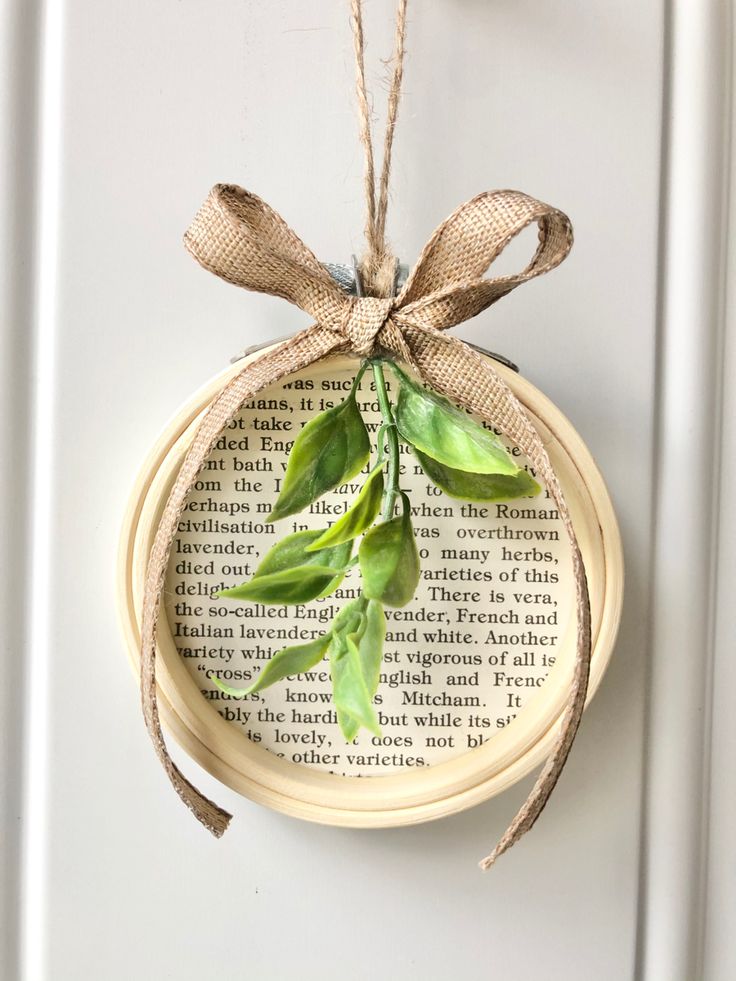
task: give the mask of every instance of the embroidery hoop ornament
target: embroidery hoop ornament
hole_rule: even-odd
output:
[[[360,0],[353,0],[361,129],[367,159],[366,178],[368,255],[360,267],[371,296],[348,297],[283,219],[261,199],[233,185],[216,185],[185,236],[186,247],[201,265],[227,281],[244,288],[283,297],[311,314],[315,324],[245,364],[213,399],[198,426],[164,506],[150,551],[141,614],[140,669],[143,714],[158,755],[178,794],[200,821],[218,838],[228,826],[230,815],[203,795],[184,776],[169,755],[160,725],[156,681],[157,635],[164,581],[178,521],[188,494],[217,439],[245,402],[268,386],[332,355],[344,353],[365,357],[377,351],[394,357],[414,369],[430,387],[499,427],[529,460],[556,504],[569,539],[576,590],[577,639],[574,672],[565,709],[551,753],[526,801],[492,852],[479,864],[486,870],[536,822],[564,766],[586,702],[592,649],[590,600],[585,568],[571,516],[546,450],[530,418],[497,369],[468,345],[441,332],[474,316],[519,285],[559,265],[572,246],[572,229],[565,214],[517,191],[485,192],[458,208],[432,235],[398,296],[391,296],[397,262],[385,246],[384,235],[392,138],[401,81],[406,0],[399,0],[395,65],[377,206],[362,53],[362,17]],[[529,265],[519,274],[483,280],[484,272],[517,234],[536,221],[540,243]],[[616,552],[617,534],[610,537]]]

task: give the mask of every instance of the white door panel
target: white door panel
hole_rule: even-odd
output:
[[[233,180],[268,200],[323,260],[344,261],[361,248],[362,182],[347,1],[152,0],[3,0],[2,133],[5,226],[3,230],[3,502],[17,516],[4,526],[3,752],[5,757],[3,863],[4,977],[55,981],[250,978],[266,981],[359,979],[561,981],[725,981],[736,973],[736,954],[727,919],[734,902],[730,748],[733,744],[733,544],[732,413],[721,415],[722,372],[736,369],[725,290],[730,5],[713,1],[573,0],[543,3],[446,0],[411,5],[405,90],[397,132],[389,231],[401,260],[411,263],[433,228],[460,203],[483,189],[513,186],[555,204],[572,216],[577,243],[565,264],[458,330],[463,337],[506,354],[568,414],[596,457],[614,498],[624,542],[627,581],[623,623],[612,664],[583,724],[565,773],[538,827],[484,876],[475,863],[505,828],[532,780],[462,815],[416,828],[375,832],[319,827],[275,814],[228,792],[186,759],[186,771],[236,815],[231,830],[219,843],[202,830],[172,792],[150,746],[116,620],[113,576],[118,532],[131,481],[150,444],[176,407],[240,348],[304,326],[305,316],[282,301],[245,293],[202,273],[181,246],[181,235],[213,182]],[[367,3],[370,65],[391,49],[392,0]],[[372,74],[379,116],[385,90]]]

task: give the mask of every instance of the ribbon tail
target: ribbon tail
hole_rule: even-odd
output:
[[[317,325],[309,328],[248,364],[227,384],[211,403],[195,435],[164,507],[149,558],[144,589],[141,628],[140,684],[143,715],[156,752],[178,794],[201,823],[217,837],[223,835],[232,816],[210,800],[185,778],[169,754],[160,724],[156,684],[156,639],[167,567],[180,516],[185,506],[187,496],[222,431],[246,402],[267,386],[344,346],[344,341],[333,332]]]
[[[520,448],[543,481],[559,512],[569,540],[576,590],[577,635],[575,664],[565,709],[552,751],[526,800],[493,851],[479,863],[482,870],[487,870],[534,825],[552,793],[563,770],[579,727],[587,695],[591,656],[591,621],[589,591],[583,560],[566,501],[544,445],[521,403],[487,360],[456,338],[426,327],[405,326],[404,335],[422,377],[431,387],[496,425]]]

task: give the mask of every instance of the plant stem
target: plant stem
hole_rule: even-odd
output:
[[[388,444],[388,468],[386,486],[384,491],[382,515],[384,521],[388,520],[393,517],[395,500],[399,490],[398,482],[399,476],[399,445],[398,434],[386,386],[382,363],[377,361],[372,361],[372,367],[378,399]]]

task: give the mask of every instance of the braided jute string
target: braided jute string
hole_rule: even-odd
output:
[[[195,815],[216,837],[222,835],[232,817],[186,780],[169,755],[160,725],[156,686],[156,638],[169,557],[187,497],[221,433],[246,402],[270,385],[332,354],[385,355],[408,364],[432,388],[498,427],[524,454],[556,504],[569,541],[576,594],[577,634],[575,663],[567,701],[553,749],[524,804],[495,848],[480,864],[486,870],[536,822],[559,778],[578,728],[586,699],[591,653],[590,606],[586,573],[568,507],[544,446],[523,407],[487,359],[444,331],[473,317],[522,284],[554,268],[567,256],[572,244],[572,225],[562,212],[515,190],[484,192],[459,207],[433,232],[398,297],[350,297],[342,291],[299,237],[267,203],[238,186],[215,185],[184,237],[185,247],[204,268],[241,288],[280,296],[309,313],[314,324],[244,366],[212,400],[196,432],[166,502],[149,557],[143,597],[141,632],[141,691],[144,718],[157,753],[176,791]],[[514,237],[536,222],[539,242],[531,261],[520,273],[485,279],[483,274]]]

